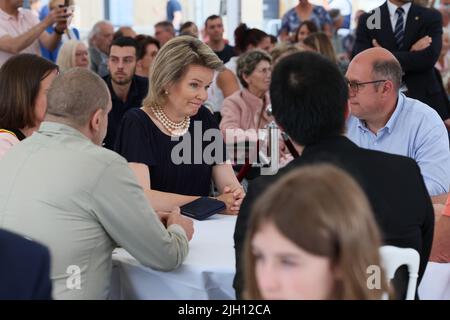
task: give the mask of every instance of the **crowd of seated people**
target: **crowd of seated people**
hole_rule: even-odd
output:
[[[284,57],[276,66],[272,74],[272,82],[270,91],[274,118],[290,137],[301,156],[293,160],[275,176],[261,176],[250,183],[238,217],[234,236],[236,252],[236,275],[234,285],[238,293],[238,297],[242,297],[246,284],[243,272],[243,250],[253,206],[261,194],[281,177],[296,168],[315,163],[330,163],[343,169],[348,173],[360,184],[369,200],[376,220],[382,234],[382,243],[395,246],[414,248],[420,255],[419,282],[423,275],[429,258],[433,240],[434,218],[433,206],[418,165],[412,158],[361,148],[345,137],[346,121],[350,111],[348,101],[349,95],[348,84],[336,65],[325,57],[309,52],[300,52]],[[395,280],[394,286],[400,299],[404,295],[406,273],[403,269]],[[329,201],[328,197],[317,201]]]
[[[106,299],[109,293],[113,250],[120,245],[146,267],[169,272],[180,267],[186,259],[194,232],[193,221],[181,214],[180,207],[205,197],[224,202],[222,214],[236,217],[234,236],[237,269],[234,284],[237,299],[381,299],[384,294],[399,300],[405,297],[408,273],[405,267],[399,269],[390,286],[384,278],[378,291],[367,289],[367,266],[380,264],[379,247],[386,245],[416,249],[420,257],[418,285],[424,280],[428,262],[450,264],[449,215],[450,209],[450,121],[448,49],[448,9],[437,10],[406,1],[387,0],[380,8],[382,23],[393,25],[378,32],[366,27],[370,13],[357,12],[352,31],[349,18],[334,7],[320,6],[301,0],[283,16],[280,32],[275,36],[241,22],[234,31],[234,42],[226,40],[223,17],[211,14],[200,27],[190,21],[180,24],[179,32],[169,20],[155,23],[153,35],[137,33],[131,26],[114,27],[110,21],[98,21],[93,27],[85,43],[72,24],[75,1],[50,1],[39,19],[19,1],[0,0],[0,267],[0,299]],[[258,150],[274,142],[263,132],[270,124],[279,130],[279,148],[269,158],[279,162],[280,172],[269,176],[258,174],[242,184],[229,152],[236,142],[256,142]],[[79,265],[81,290],[74,291],[66,286],[68,266]],[[407,24],[409,14],[420,16],[420,29]],[[337,30],[346,24],[349,32],[344,37]],[[39,270],[28,271],[30,265],[40,266]],[[3,281],[12,289],[5,292]]]
[[[112,252],[118,245],[125,248],[144,265],[160,270],[173,270],[181,265],[188,253],[188,241],[193,237],[192,221],[182,216],[179,211],[156,213],[152,207],[126,160],[119,155],[101,146],[107,131],[108,115],[112,107],[108,86],[99,76],[84,68],[74,68],[58,76],[48,90],[48,107],[44,121],[37,132],[12,148],[3,159],[0,167],[1,227],[43,244],[49,248],[51,256],[51,277],[53,285],[52,296],[56,299],[107,299],[111,280]],[[79,268],[79,289],[66,285],[71,274],[66,271],[73,267]],[[31,265],[35,256],[29,255]]]

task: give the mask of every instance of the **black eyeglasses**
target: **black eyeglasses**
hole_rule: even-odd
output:
[[[362,86],[369,84],[374,84],[384,82],[389,80],[377,80],[365,82],[348,81],[350,80],[346,79],[346,80],[348,85],[352,92],[357,93],[359,92],[359,87]]]

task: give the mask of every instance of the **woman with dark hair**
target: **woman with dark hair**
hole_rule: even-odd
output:
[[[304,39],[308,37],[310,34],[315,33],[319,31],[317,26],[313,21],[307,20],[302,22],[296,32],[294,39],[294,43],[303,43]]]
[[[47,107],[47,100],[46,95],[49,88],[58,73],[58,66],[51,62],[36,55],[28,54],[20,54],[11,58],[3,64],[0,71],[0,160],[10,148],[35,132],[39,127],[45,116]]]
[[[259,29],[253,28],[249,28],[245,23],[241,23],[236,29],[234,33],[235,43],[235,49],[238,55],[242,54],[252,49],[261,49],[269,52],[271,47],[271,42],[270,35]]]
[[[240,24],[234,33],[235,41],[235,50],[238,56],[231,58],[229,62],[225,64],[225,67],[233,72],[237,76],[236,70],[237,68],[237,61],[239,58],[239,56],[251,50],[260,49],[264,51],[269,52],[272,46],[271,43],[270,35],[261,30],[255,28],[249,29],[246,24]]]
[[[136,69],[135,74],[141,77],[147,78],[149,77],[150,69],[155,59],[157,54],[160,49],[160,44],[158,40],[150,36],[140,34],[135,37],[137,44],[137,48]]]
[[[367,269],[372,266],[382,266],[379,251],[381,244],[380,234],[369,203],[366,196],[360,187],[347,173],[333,166],[323,164],[303,167],[286,175],[260,196],[253,208],[245,246],[245,298],[259,300],[379,300],[389,291],[384,272],[380,270],[379,287],[369,289]]]

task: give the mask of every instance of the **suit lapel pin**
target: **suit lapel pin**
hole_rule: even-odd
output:
[[[417,21],[420,19],[419,16],[416,16],[415,19]]]

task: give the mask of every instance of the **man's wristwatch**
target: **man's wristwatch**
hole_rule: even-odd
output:
[[[59,31],[55,26],[53,29],[55,33],[59,35],[63,35],[64,33],[64,31]]]

